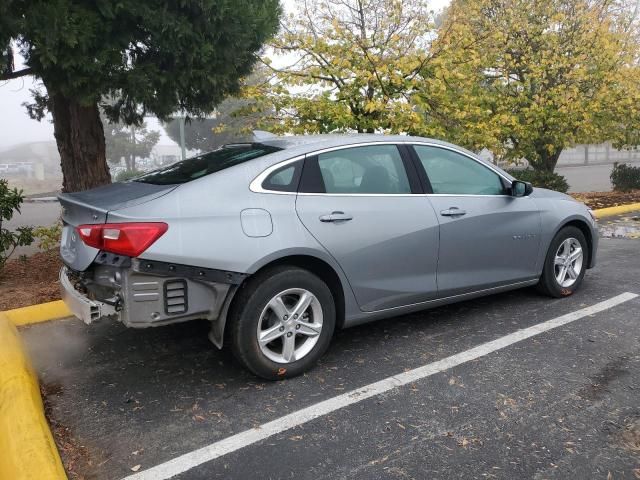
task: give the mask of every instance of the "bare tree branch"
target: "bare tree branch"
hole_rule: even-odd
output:
[[[0,74],[0,81],[16,79],[24,76],[33,75],[34,73],[33,69],[31,68],[25,68],[20,70],[6,73],[2,74]]]

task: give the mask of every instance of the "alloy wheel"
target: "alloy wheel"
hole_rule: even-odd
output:
[[[323,316],[321,304],[315,295],[306,289],[298,288],[292,288],[279,293],[270,300],[261,313],[257,328],[257,334],[258,344],[262,353],[273,362],[286,364],[294,362],[303,358],[313,349],[319,339],[323,324]]]
[[[560,245],[555,255],[554,266],[555,277],[559,285],[564,288],[571,287],[577,280],[583,268],[583,251],[580,242],[576,239],[571,237],[563,241]]]

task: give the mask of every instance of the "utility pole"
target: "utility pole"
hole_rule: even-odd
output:
[[[136,156],[136,152],[135,143],[136,145],[135,129],[134,125],[130,125],[131,135],[131,141],[133,146],[132,151],[129,156],[130,158],[130,163],[127,169],[127,170],[134,171],[136,170],[135,165]]]
[[[179,128],[180,138],[181,156],[181,160],[185,160],[186,156],[185,141],[185,116],[183,115],[179,117]]]

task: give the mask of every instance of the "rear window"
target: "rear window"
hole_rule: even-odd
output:
[[[160,185],[182,184],[222,170],[281,150],[280,148],[257,143],[245,144],[228,145],[214,151],[206,153],[142,175],[133,180],[139,182]]]

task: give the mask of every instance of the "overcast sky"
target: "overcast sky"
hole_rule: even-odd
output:
[[[0,82],[0,151],[18,143],[54,140],[53,133],[53,127],[50,121],[50,115],[40,122],[30,119],[22,103],[31,101],[30,89],[34,87],[34,81],[32,77],[23,77],[12,81]],[[165,134],[157,121],[150,119],[146,121],[150,129],[159,130],[162,134],[160,144],[169,144],[173,143]],[[450,0],[433,0],[431,4],[434,10],[438,11],[448,4]],[[295,4],[295,0],[282,0],[286,10],[290,10]],[[21,68],[17,64],[15,68]]]

